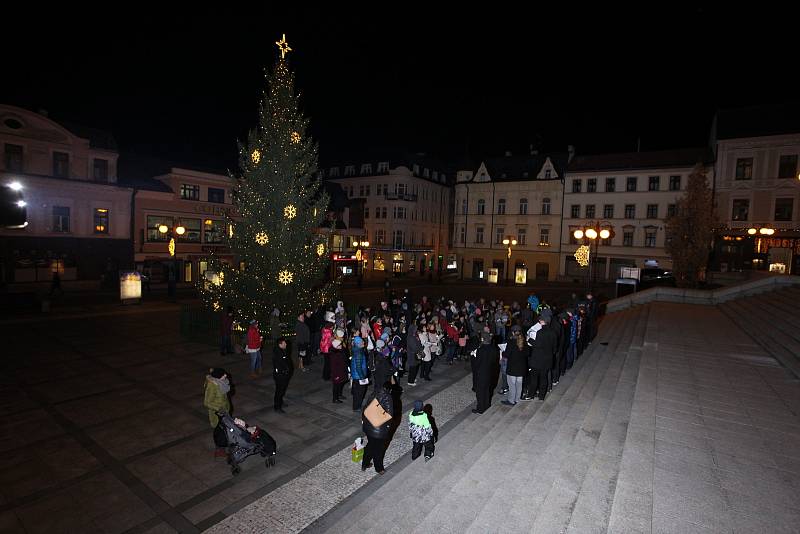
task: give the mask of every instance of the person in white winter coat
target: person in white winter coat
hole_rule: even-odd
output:
[[[436,324],[428,324],[426,330],[419,332],[418,336],[423,347],[425,355],[421,364],[421,375],[424,380],[431,381],[430,375],[434,359],[441,353],[441,348],[440,337],[436,332]]]

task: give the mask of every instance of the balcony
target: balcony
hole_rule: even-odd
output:
[[[413,202],[417,202],[417,195],[408,193],[397,193],[387,192],[385,195],[386,200],[400,200]]]

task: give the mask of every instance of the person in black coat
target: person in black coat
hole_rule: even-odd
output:
[[[386,343],[381,339],[376,341],[376,349],[370,355],[370,369],[374,382],[374,393],[376,397],[380,393],[381,388],[385,382],[389,381],[395,371],[389,358],[382,353]]]
[[[550,370],[549,380],[552,386],[554,386],[558,384],[560,377],[560,371],[562,355],[561,351],[563,331],[562,330],[561,324],[557,317],[554,318],[553,309],[546,309],[542,311],[542,316],[546,318],[549,322],[547,326],[555,335],[556,341],[552,364]]]
[[[493,382],[496,382],[496,369],[499,363],[499,352],[497,346],[492,343],[492,336],[489,331],[488,327],[484,327],[484,331],[481,335],[481,344],[477,351],[475,359],[475,378],[477,407],[471,411],[474,413],[481,414],[490,407],[493,390]]]
[[[374,427],[364,415],[362,411],[362,428],[367,437],[367,443],[362,461],[361,470],[365,471],[370,467],[372,462],[374,462],[375,471],[379,474],[383,474],[385,470],[383,463],[386,448],[393,420],[391,419],[379,427]],[[376,398],[383,409],[388,413],[394,417],[394,402],[392,394],[393,387],[391,382],[384,382],[375,398]]]
[[[557,349],[557,341],[556,334],[548,327],[549,321],[544,316],[540,316],[539,322],[543,326],[536,334],[536,336],[532,343],[530,362],[530,368],[533,375],[529,383],[529,388],[528,395],[532,398],[536,389],[538,389],[539,399],[544,400],[548,390],[548,373],[551,369],[553,364],[553,359]]]
[[[508,395],[506,400],[502,401],[502,404],[509,405],[514,405],[521,399],[523,378],[528,371],[528,357],[530,352],[530,348],[525,341],[524,336],[522,335],[520,326],[516,325],[511,328],[511,337],[508,342],[505,352],[507,360],[507,375],[509,387]]]
[[[287,342],[285,338],[279,337],[273,351],[272,359],[273,377],[275,382],[274,411],[281,413],[285,413],[283,409],[284,404],[283,397],[285,394],[294,369],[293,364],[287,349]]]

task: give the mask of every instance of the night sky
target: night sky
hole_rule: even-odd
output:
[[[142,8],[94,17],[50,8],[18,15],[23,24],[4,23],[3,79],[0,102],[32,109],[46,108],[52,117],[112,131],[124,153],[138,153],[220,169],[235,165],[235,142],[255,125],[264,69],[276,59],[275,42],[285,31],[305,113],[310,116],[323,163],[357,161],[386,147],[428,152],[455,164],[468,154],[473,158],[525,151],[531,142],[546,150],[564,151],[569,143],[581,154],[635,150],[639,138],[643,150],[705,145],[715,108],[798,100],[796,13],[748,2],[748,9],[708,4],[667,2],[659,9],[607,4],[589,9],[573,1],[562,8],[539,8],[527,12],[510,4],[505,9],[431,12],[430,4],[390,4],[398,10],[292,10],[277,12],[265,7],[169,9]]]

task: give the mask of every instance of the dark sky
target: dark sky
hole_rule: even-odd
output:
[[[323,161],[341,161],[385,147],[423,151],[455,161],[468,151],[474,157],[523,150],[536,141],[546,150],[563,150],[571,143],[582,153],[635,150],[638,137],[643,150],[704,145],[715,108],[798,100],[796,13],[749,2],[747,8],[701,3],[660,2],[662,9],[610,3],[588,9],[573,1],[560,8],[540,8],[527,11],[510,3],[496,9],[433,11],[428,4],[393,3],[396,11],[375,8],[363,11],[298,9],[281,12],[245,5],[228,8],[146,8],[82,15],[53,8],[18,14],[25,24],[4,24],[4,48],[0,102],[36,109],[45,107],[53,117],[111,130],[124,150],[222,168],[234,165],[235,141],[254,125],[263,82],[263,69],[275,61],[277,40],[284,31],[293,50],[292,65]]]

